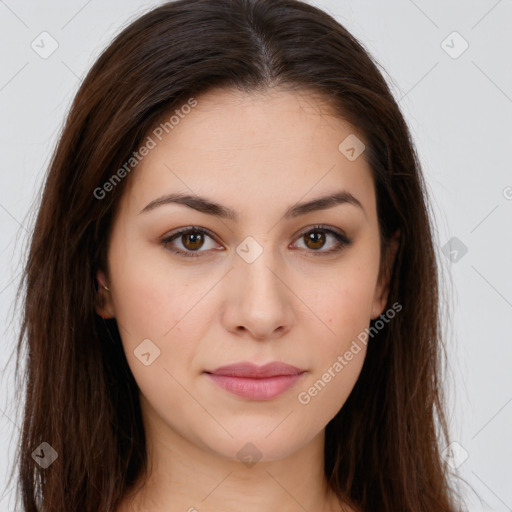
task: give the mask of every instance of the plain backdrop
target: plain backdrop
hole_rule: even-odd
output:
[[[442,301],[448,361],[446,384],[451,435],[455,443],[446,453],[468,485],[462,487],[469,511],[512,511],[512,478],[510,473],[512,408],[512,380],[510,366],[512,358],[512,226],[512,169],[510,151],[512,144],[512,30],[512,1],[374,0],[318,0],[309,2],[327,11],[359,39],[380,65],[412,131],[425,174],[435,217],[437,247],[445,292]],[[17,415],[13,393],[14,351],[20,319],[13,306],[33,213],[46,168],[68,109],[79,84],[103,48],[129,22],[160,2],[137,0],[47,0],[43,2],[19,0],[0,0],[0,107],[1,111],[0,212],[0,321],[3,328],[0,355],[1,374],[0,384],[0,511],[15,511],[13,485],[6,486],[21,420]]]

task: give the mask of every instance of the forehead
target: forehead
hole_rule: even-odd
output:
[[[266,151],[275,149],[284,153],[291,148],[296,155],[301,149],[296,142],[307,142],[306,150],[310,153],[315,153],[315,146],[328,134],[338,137],[344,133],[353,133],[355,128],[335,114],[326,101],[311,92],[301,91],[286,91],[278,89],[261,92],[244,92],[232,89],[217,89],[206,93],[196,98],[198,104],[171,129],[175,142],[190,147],[190,143],[199,137],[203,141],[198,150],[221,152],[238,149]]]
[[[174,115],[172,126],[169,122],[158,139],[152,131],[147,135],[154,140],[154,146],[131,173],[128,194],[137,206],[154,198],[156,193],[179,192],[215,196],[218,201],[235,206],[236,199],[270,197],[287,203],[297,201],[310,191],[312,196],[349,187],[351,193],[366,196],[362,201],[371,201],[369,194],[373,194],[373,182],[370,169],[363,155],[351,162],[338,148],[346,138],[356,135],[360,141],[364,136],[345,120],[334,114],[325,101],[313,93],[276,90],[263,93],[247,93],[236,90],[220,89],[195,97],[195,107],[180,111],[180,106],[163,117],[161,127]]]

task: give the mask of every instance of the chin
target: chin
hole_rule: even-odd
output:
[[[214,439],[204,439],[205,448],[223,458],[237,462],[241,462],[249,468],[260,462],[271,462],[285,459],[298,451],[314,438],[315,434],[309,436],[303,435],[297,430],[275,428],[280,422],[276,422],[273,428],[276,430],[268,429],[262,430],[255,427],[254,423],[243,429],[232,431],[233,439],[226,434]],[[241,432],[237,436],[236,432]]]

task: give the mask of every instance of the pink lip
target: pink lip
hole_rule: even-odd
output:
[[[214,382],[224,389],[241,397],[254,400],[269,400],[283,393],[297,382],[306,371],[293,366],[278,362],[274,362],[262,366],[258,366],[251,363],[238,363],[221,367],[214,370],[205,372]]]

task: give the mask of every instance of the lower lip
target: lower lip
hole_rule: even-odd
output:
[[[224,389],[234,394],[247,399],[254,400],[269,400],[275,398],[289,389],[300,379],[303,373],[292,375],[284,375],[265,378],[252,378],[236,377],[212,374],[207,374],[214,382]]]

